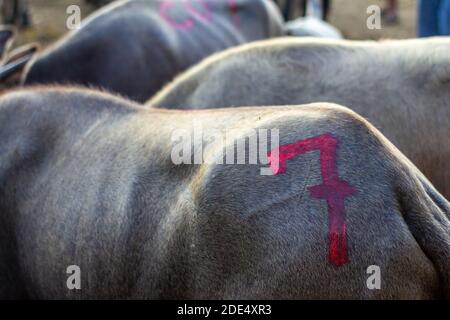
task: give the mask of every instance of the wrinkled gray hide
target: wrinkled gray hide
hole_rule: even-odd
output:
[[[187,111],[149,110],[118,98],[89,91],[52,89],[41,91],[20,91],[0,97],[0,298],[7,298],[278,298],[429,298],[450,297],[450,205],[411,163],[370,124],[348,109],[325,103],[299,107],[272,107]],[[356,190],[354,194],[344,198],[348,241],[348,262],[338,267],[328,262],[328,201],[312,198],[310,188],[322,183],[319,153],[315,151],[290,159],[285,173],[274,176],[260,176],[261,165],[174,164],[171,160],[172,136],[175,129],[185,129],[191,134],[193,119],[203,124],[203,129],[239,129],[234,138],[244,138],[250,129],[279,129],[281,146],[328,133],[337,140],[336,161],[337,177]],[[81,267],[81,291],[69,291],[66,286],[66,269],[70,264]],[[366,271],[370,265],[379,265],[381,272],[381,290],[369,290],[366,283],[369,276]],[[205,142],[204,155],[216,160],[225,149],[218,139]]]

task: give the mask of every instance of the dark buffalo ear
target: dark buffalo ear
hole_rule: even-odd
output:
[[[2,66],[0,66],[0,82],[7,79],[22,72],[23,69],[26,65],[35,55],[39,49],[39,45],[35,43],[24,45],[16,49],[9,53],[4,62]]]
[[[5,26],[0,26],[0,57],[3,59],[4,54],[6,53],[8,49],[11,44],[15,34],[15,30],[13,27]]]

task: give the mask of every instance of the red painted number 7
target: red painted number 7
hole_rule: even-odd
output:
[[[327,201],[329,217],[329,230],[328,234],[329,242],[329,251],[328,256],[330,263],[340,266],[348,262],[347,236],[346,232],[345,211],[344,202],[345,198],[355,194],[356,190],[347,182],[339,179],[337,168],[336,152],[338,145],[338,140],[332,135],[328,133],[315,137],[280,146],[280,147],[269,152],[268,156],[271,168],[275,175],[286,173],[286,161],[298,155],[317,150],[320,150],[320,156],[321,172],[323,183],[319,185],[308,187],[311,197],[318,199],[322,199]],[[279,162],[272,161],[278,152]],[[278,166],[273,165],[278,162]]]

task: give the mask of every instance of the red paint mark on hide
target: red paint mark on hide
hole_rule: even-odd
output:
[[[212,21],[212,17],[213,13],[209,7],[205,0],[196,0],[201,6],[203,10],[199,11],[200,10],[193,7],[192,0],[162,0],[159,7],[160,16],[170,25],[175,29],[184,30],[190,30],[195,24],[195,20],[188,17],[183,21],[176,21],[172,18],[170,14],[170,10],[175,6],[177,1],[183,6],[183,10],[191,16],[196,16],[200,20],[205,23],[209,23]],[[235,22],[238,22],[239,18],[237,15],[238,9],[237,5],[236,0],[227,0],[229,9]]]
[[[329,262],[337,266],[340,266],[348,262],[348,253],[344,202],[345,198],[355,194],[356,190],[347,182],[340,179],[338,175],[336,153],[338,145],[338,140],[332,135],[328,133],[315,137],[280,146],[278,150],[279,156],[279,165],[277,169],[273,163],[272,159],[276,150],[272,150],[268,155],[271,168],[275,175],[286,173],[286,161],[298,155],[317,150],[320,150],[320,156],[321,172],[323,184],[314,186],[308,188],[312,197],[318,199],[322,199],[327,201],[329,217]]]
[[[182,30],[186,30],[191,29],[194,25],[194,20],[191,19],[186,17],[187,18],[183,21],[179,22],[174,20],[173,19],[170,15],[170,11],[176,4],[174,1],[170,0],[165,0],[160,3],[159,9],[160,15],[160,16],[164,18],[164,20],[174,28],[177,29]],[[186,0],[181,1],[185,7],[185,11],[189,11],[190,5],[186,10]]]
[[[238,6],[236,0],[228,0],[228,6],[232,17],[235,23],[238,24],[239,22],[238,10]]]

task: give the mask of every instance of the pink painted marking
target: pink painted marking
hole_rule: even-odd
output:
[[[238,14],[238,6],[236,0],[228,0],[228,5],[231,15],[233,19],[236,24],[239,24],[240,20]]]
[[[181,30],[186,30],[190,29],[194,26],[194,22],[192,19],[188,18],[182,22],[177,22],[172,19],[169,14],[170,9],[175,5],[172,1],[173,0],[165,0],[160,3],[159,11],[160,13],[161,18],[162,16],[166,22],[170,24],[173,28]]]
[[[272,171],[275,175],[286,173],[286,161],[298,155],[316,150],[320,151],[321,172],[323,184],[314,186],[308,188],[312,197],[318,199],[324,199],[327,201],[329,217],[329,254],[328,256],[330,263],[339,266],[349,262],[348,253],[344,202],[345,198],[355,194],[356,190],[347,182],[339,179],[337,167],[336,151],[338,146],[338,140],[332,135],[328,133],[315,137],[280,146],[278,150],[279,156],[279,166],[273,166],[272,155],[276,154],[275,150],[270,151],[268,156]]]
[[[196,16],[201,20],[204,22],[208,23],[211,22],[212,18],[211,20],[212,13],[210,9],[207,4],[207,3],[204,2],[204,0],[198,0],[205,10],[206,11],[205,13],[197,11],[191,4],[189,1],[186,1],[185,3],[185,7],[187,11]]]
[[[162,0],[159,8],[160,16],[169,24],[174,28],[181,30],[189,30],[195,25],[195,21],[191,18],[187,18],[181,22],[177,22],[173,20],[170,16],[169,11],[175,6],[174,1],[178,0]],[[202,5],[206,12],[200,12],[195,9],[189,1],[193,0],[182,0],[180,2],[183,6],[185,11],[189,13],[192,16],[196,16],[200,20],[206,23],[210,23],[212,20],[212,12],[205,1],[206,0],[196,0]],[[237,15],[238,8],[237,5],[236,0],[227,0],[229,8],[235,22],[239,23],[239,18]]]

